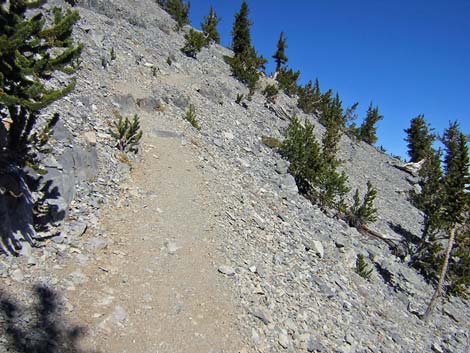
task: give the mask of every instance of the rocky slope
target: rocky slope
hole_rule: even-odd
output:
[[[249,352],[469,352],[470,343],[468,302],[455,297],[440,304],[428,326],[407,310],[408,305],[423,311],[433,289],[413,270],[392,254],[384,242],[360,234],[343,222],[329,217],[298,194],[293,177],[287,173],[287,164],[280,155],[260,142],[263,135],[281,138],[289,122],[283,111],[306,118],[295,106],[295,101],[281,94],[274,107],[267,107],[265,98],[258,92],[245,108],[234,102],[238,93],[247,93],[247,89],[230,76],[230,70],[222,58],[231,51],[216,45],[202,49],[196,60],[184,56],[179,50],[184,44],[184,31],[176,33],[172,19],[151,0],[131,1],[82,0],[78,2],[81,19],[75,31],[76,37],[85,44],[77,87],[73,93],[50,108],[47,113],[60,111],[62,119],[54,135],[54,153],[45,162],[48,174],[60,195],[54,199],[57,213],[68,211],[64,222],[57,216],[57,227],[48,234],[61,233],[45,242],[45,247],[28,251],[19,259],[0,257],[0,273],[3,286],[27,302],[33,300],[27,286],[41,281],[62,290],[68,287],[53,271],[66,259],[73,259],[79,268],[99,257],[100,250],[117,242],[104,230],[100,217],[101,205],[122,202],[122,189],[134,190],[127,180],[130,167],[116,151],[108,131],[116,110],[125,115],[140,114],[146,138],[167,136],[178,140],[181,145],[192,150],[215,198],[221,201],[216,218],[220,259],[212,267],[232,291],[239,309],[237,322]],[[378,190],[377,205],[380,219],[370,227],[399,242],[408,231],[418,236],[421,225],[421,214],[407,201],[407,193],[413,186],[413,177],[393,166],[400,163],[368,145],[342,137],[340,154],[352,188],[364,188],[369,178]],[[354,272],[356,254],[364,254],[374,270],[369,282]],[[196,131],[183,118],[190,104],[194,106],[202,130]],[[153,149],[143,147],[143,155],[153,153]],[[112,47],[117,55],[115,61],[109,56]],[[64,2],[57,0],[48,3],[66,6]],[[323,129],[315,121],[317,134]],[[239,347],[223,350],[235,352]],[[173,128],[161,129],[162,124]]]

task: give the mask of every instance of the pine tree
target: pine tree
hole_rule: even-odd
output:
[[[210,11],[208,16],[204,18],[204,22],[201,25],[202,30],[206,38],[207,43],[209,44],[213,42],[219,44],[220,44],[220,35],[217,29],[217,25],[219,24],[220,20],[217,16],[216,12],[215,11],[211,5],[210,10]]]
[[[288,59],[285,53],[285,49],[287,48],[286,42],[286,38],[284,38],[284,34],[285,33],[281,32],[277,45],[277,49],[276,53],[271,57],[274,58],[276,62],[276,72],[280,71],[281,67],[287,63]]]
[[[339,94],[336,94],[335,98],[331,101],[328,110],[322,114],[320,121],[325,125],[326,129],[322,142],[323,146],[323,155],[326,163],[332,165],[336,168],[337,164],[336,157],[338,150],[338,146],[341,136],[341,130],[343,127],[343,120],[342,118],[343,114],[342,103],[340,99]]]
[[[191,28],[189,32],[185,36],[185,40],[186,40],[185,44],[181,49],[181,51],[190,57],[195,58],[202,48],[206,43],[206,38],[203,33],[197,31]]]
[[[34,164],[34,154],[32,150],[32,145],[42,143],[39,136],[33,132],[40,110],[67,94],[74,88],[75,84],[73,80],[67,85],[60,89],[52,89],[46,88],[45,83],[56,70],[73,74],[75,65],[82,49],[82,45],[74,45],[71,36],[72,28],[79,17],[78,12],[68,10],[64,15],[59,8],[53,8],[54,22],[50,27],[45,27],[45,18],[39,7],[46,1],[31,2],[24,0],[13,1],[7,6],[7,0],[0,0],[0,7],[0,125],[0,168],[10,165],[15,165],[21,167],[28,163]],[[36,14],[30,17],[26,14],[28,9],[38,10]]]
[[[244,0],[241,5],[239,12],[235,16],[235,20],[233,25],[232,36],[233,39],[232,44],[232,49],[236,55],[240,55],[245,53],[249,51],[252,47],[251,40],[250,28],[252,24],[248,17],[249,13],[249,9],[246,0]]]
[[[190,6],[190,2],[185,3],[181,0],[165,0],[160,3],[163,7],[177,23],[177,30],[179,30],[185,25],[190,24],[189,14]]]
[[[319,184],[319,178],[324,168],[324,164],[322,161],[321,148],[313,133],[314,127],[307,119],[303,127],[297,117],[294,117],[286,131],[286,135],[282,149],[282,153],[285,158],[290,161],[289,169],[296,180],[300,192],[308,195],[312,193],[314,186]]]
[[[314,86],[310,80],[304,87],[299,87],[298,92],[299,97],[297,103],[298,107],[305,113],[308,114],[315,113],[320,104],[321,100],[321,95],[319,82],[317,78]]]
[[[300,71],[294,71],[291,69],[287,69],[286,67],[282,67],[278,72],[276,79],[279,84],[279,88],[283,90],[288,96],[292,96],[298,93],[299,88],[297,82],[300,75]]]
[[[369,180],[367,183],[367,189],[362,201],[361,201],[358,190],[357,188],[353,198],[354,202],[353,206],[351,207],[347,218],[350,225],[359,229],[364,227],[365,223],[376,221],[377,217],[376,216],[377,210],[374,206],[374,201],[377,195],[377,192]]]
[[[405,139],[408,143],[408,153],[410,157],[410,162],[416,162],[420,161],[430,154],[432,149],[432,144],[435,139],[434,135],[430,132],[431,130],[425,120],[423,115],[419,115],[411,120],[410,128],[404,130],[408,135],[406,139]]]
[[[343,116],[343,126],[345,126],[349,132],[353,131],[355,128],[355,120],[357,120],[357,115],[356,110],[358,106],[358,102],[354,103],[354,104],[347,108]]]
[[[456,233],[463,228],[464,223],[467,221],[470,204],[468,195],[470,179],[470,167],[469,152],[465,135],[460,130],[458,122],[452,122],[443,134],[442,142],[445,146],[446,154],[444,160],[444,170],[445,174],[443,180],[444,195],[443,210],[442,216],[447,225],[446,228],[449,233],[449,237],[437,286],[432,298],[422,318],[428,320],[443,290],[444,281],[448,270],[449,262],[456,237]]]
[[[376,131],[377,129],[375,125],[377,122],[383,119],[383,116],[380,115],[378,107],[373,107],[373,104],[371,103],[367,111],[367,115],[363,122],[359,128],[358,133],[358,137],[365,142],[372,145],[376,143],[377,141]]]
[[[239,11],[235,16],[232,34],[233,38],[232,44],[232,48],[234,52],[234,57],[224,57],[225,60],[231,67],[233,75],[239,80],[247,85],[250,91],[250,95],[253,94],[259,79],[259,74],[258,70],[264,70],[267,60],[257,54],[251,43],[250,27],[252,23],[248,18],[249,11],[247,2],[244,0]]]

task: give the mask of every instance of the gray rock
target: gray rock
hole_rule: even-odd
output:
[[[285,175],[284,175],[280,181],[280,189],[290,194],[296,194],[298,193],[298,189],[297,185],[293,176],[289,174]]]
[[[250,314],[262,321],[266,325],[273,321],[272,315],[270,313],[263,309],[259,308],[255,308],[251,310],[250,309]]]
[[[21,283],[23,282],[25,278],[22,270],[18,269],[16,269],[11,272],[10,277],[15,281]]]
[[[87,248],[91,251],[95,251],[105,249],[108,245],[108,241],[102,238],[94,237],[87,242]]]
[[[235,275],[235,270],[231,267],[227,265],[222,265],[218,267],[218,270],[219,272],[228,276],[232,276]]]
[[[322,344],[317,341],[312,337],[307,341],[307,351],[309,352],[313,352],[326,353],[327,351],[326,347]]]
[[[125,95],[118,95],[114,97],[114,100],[118,106],[122,114],[130,114],[135,113],[136,109],[136,104],[135,100],[133,96],[129,94]]]
[[[183,135],[181,132],[175,131],[167,131],[155,129],[153,129],[152,132],[152,134],[158,137],[169,138],[176,138],[178,139],[183,137]]]
[[[190,100],[189,97],[183,94],[180,94],[175,97],[172,98],[172,101],[175,106],[183,110],[185,110],[188,108]]]
[[[282,175],[287,174],[289,164],[286,160],[282,159],[280,159],[276,162],[275,169],[275,170],[277,173]]]
[[[165,247],[166,247],[168,252],[170,255],[174,255],[177,251],[179,248],[175,242],[171,241],[166,241],[165,243]]]

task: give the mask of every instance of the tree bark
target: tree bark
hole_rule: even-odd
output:
[[[450,257],[451,253],[454,243],[455,239],[456,226],[455,224],[451,227],[449,240],[446,252],[437,287],[425,312],[421,318],[426,322],[428,321],[431,314],[437,302],[438,297],[441,295],[443,285],[447,271]]]

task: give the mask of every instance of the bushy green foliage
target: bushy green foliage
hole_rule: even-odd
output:
[[[251,40],[250,28],[252,24],[248,17],[249,13],[249,9],[246,0],[243,0],[239,12],[235,16],[232,32],[232,49],[234,52],[235,56],[244,54],[252,47]]]
[[[347,217],[349,224],[354,227],[359,229],[368,223],[373,222],[377,219],[376,212],[377,214],[377,210],[374,206],[374,201],[377,195],[377,192],[369,180],[367,183],[367,189],[365,194],[362,200],[360,198],[359,191],[357,188],[354,195],[353,200],[353,204],[350,209]]]
[[[190,2],[185,3],[183,0],[158,0],[158,2],[170,15],[177,23],[177,30],[179,30],[185,25],[190,24],[189,14],[190,6]]]
[[[211,5],[210,10],[210,11],[207,17],[204,18],[204,22],[202,24],[201,22],[201,27],[206,39],[206,44],[210,44],[213,42],[219,44],[220,44],[220,35],[217,29],[217,25],[219,24],[220,20],[217,16],[216,12],[213,9]]]
[[[404,130],[407,134],[406,140],[408,143],[408,153],[410,157],[410,162],[417,162],[428,157],[432,152],[432,145],[435,140],[435,136],[431,132],[431,130],[429,126],[426,122],[423,115],[419,115],[411,120],[410,128]]]
[[[312,202],[319,203],[320,205],[339,209],[343,209],[345,195],[349,190],[346,185],[347,177],[344,173],[340,173],[336,170],[339,163],[335,158],[330,159],[326,157],[313,133],[314,129],[313,125],[307,120],[304,127],[296,117],[294,117],[286,131],[286,135],[282,149],[282,153],[290,162],[289,170],[296,180],[300,192],[307,196]]]
[[[45,83],[52,77],[54,72],[59,70],[69,74],[74,72],[82,49],[82,45],[75,45],[71,36],[73,26],[79,18],[78,12],[68,10],[65,14],[57,7],[53,8],[54,22],[47,28],[43,13],[39,6],[46,1],[29,2],[24,0],[10,1],[7,7],[7,0],[0,0],[0,7],[0,166],[11,165],[21,167],[27,164],[34,165],[36,156],[34,150],[39,137],[33,132],[37,121],[39,111],[70,92],[75,87],[75,81],[71,81],[68,85],[60,89],[54,89],[46,88]],[[56,116],[46,125],[52,128],[51,123],[58,121]],[[28,9],[32,9],[35,13],[29,17],[26,13]]]
[[[450,224],[462,224],[464,220],[464,211],[470,207],[468,193],[470,190],[470,166],[469,151],[465,135],[461,132],[459,124],[453,121],[445,131],[442,139],[446,152],[444,159],[444,169],[445,175],[443,181],[445,195],[444,202],[444,219]]]
[[[250,91],[250,95],[253,94],[259,79],[259,74],[258,70],[264,70],[267,60],[257,54],[251,43],[250,27],[252,23],[248,18],[249,11],[247,2],[243,0],[240,10],[235,16],[232,34],[232,48],[234,52],[234,57],[225,56],[224,59],[231,67],[233,76],[243,83],[246,84]]]
[[[237,104],[241,104],[244,98],[244,94],[238,93],[235,101]]]
[[[245,54],[237,55],[233,57],[224,57],[225,61],[231,66],[233,76],[243,83],[246,84],[250,91],[250,95],[254,93],[257,83],[259,80],[259,69],[263,67],[266,62],[264,58],[258,56],[254,48],[249,48]]]
[[[300,109],[307,114],[315,113],[320,106],[322,96],[321,94],[319,81],[317,78],[313,86],[312,81],[310,81],[304,86],[298,88],[298,99],[297,104]]]
[[[374,107],[372,103],[371,103],[367,111],[366,117],[361,125],[357,130],[355,134],[361,140],[367,143],[372,145],[377,142],[376,130],[377,132],[376,123],[384,118],[379,113],[378,107]]]
[[[305,126],[303,126],[297,117],[293,117],[292,121],[286,131],[285,138],[283,143],[282,152],[283,156],[290,162],[289,171],[294,177],[301,193],[307,194],[311,194],[315,186],[319,184],[320,177],[324,169],[324,165],[322,161],[321,148],[313,133],[315,127],[306,119]]]
[[[192,126],[198,130],[202,129],[201,128],[197,119],[196,116],[193,105],[191,103],[185,116],[185,120],[187,120]]]
[[[287,48],[286,41],[286,39],[283,32],[281,32],[280,35],[277,45],[277,50],[273,56],[271,58],[275,59],[276,65],[276,72],[280,71],[281,67],[287,63],[288,59],[285,53],[285,49]]]
[[[279,91],[276,85],[270,84],[268,85],[267,85],[263,91],[263,93],[265,96],[268,102],[273,103],[275,102],[276,97],[279,92]]]
[[[195,58],[202,48],[206,43],[206,38],[203,33],[197,31],[191,28],[188,34],[185,35],[185,40],[186,40],[185,44],[181,50],[183,53],[190,57]]]
[[[373,271],[373,270],[369,268],[369,266],[366,261],[364,255],[360,254],[358,254],[356,258],[356,267],[355,269],[358,274],[365,279],[369,280],[371,275]]]
[[[138,149],[138,145],[143,134],[140,128],[139,115],[135,114],[133,119],[131,122],[127,116],[125,118],[118,114],[118,120],[114,122],[114,126],[115,130],[110,130],[109,132],[112,137],[116,140],[116,147],[120,150],[124,152],[132,152],[136,153]]]
[[[300,75],[300,71],[294,71],[290,69],[283,67],[278,72],[276,79],[279,84],[279,88],[284,91],[287,95],[292,96],[298,93],[298,86],[297,81]]]
[[[424,215],[424,224],[422,236],[422,244],[418,247],[417,256],[419,257],[421,252],[425,250],[426,245],[435,241],[435,237],[443,225],[443,220],[441,216],[441,212],[444,194],[443,193],[441,161],[441,152],[431,148],[419,172],[420,179],[418,183],[420,187],[420,193],[413,191],[411,194],[411,199],[416,207],[423,211]]]
[[[470,223],[467,222],[465,228],[457,235],[456,242],[456,246],[453,252],[453,258],[449,268],[449,280],[450,286],[449,291],[453,294],[466,297],[470,296]]]

